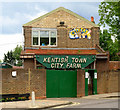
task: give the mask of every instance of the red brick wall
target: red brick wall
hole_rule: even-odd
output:
[[[102,59],[97,59],[96,62],[96,68],[98,72],[102,72],[110,70],[109,69],[109,61],[105,59],[101,60]]]
[[[28,69],[3,69],[2,72],[2,94],[15,94],[20,93],[18,94],[31,93],[33,91],[35,91],[36,98],[45,98],[46,96],[46,70],[44,69],[31,69],[30,72],[30,87],[29,84],[29,76],[28,72],[29,73]],[[13,78],[11,74],[13,73],[11,72],[15,70],[16,72],[17,70],[17,74],[16,78]]]
[[[98,89],[97,87],[97,89],[99,94],[102,93],[116,92],[119,91],[118,84],[119,80],[118,79],[120,76],[120,70],[116,70],[119,69],[120,69],[120,64],[119,66],[120,62],[119,61],[115,61],[101,60],[97,60],[96,63],[97,66],[96,67],[98,75],[97,84]]]
[[[108,91],[108,74],[105,72],[97,72],[97,92],[98,94],[107,93]]]
[[[115,70],[120,69],[120,61],[109,61],[109,70]]]
[[[26,58],[28,59],[24,59],[24,68],[27,69],[29,68],[34,69],[35,67],[34,59],[32,58]]]
[[[35,91],[36,95],[36,98],[46,98],[46,70],[44,69],[35,69],[37,70],[32,69],[31,72],[32,73],[31,76],[31,84],[30,88],[31,92],[34,91]]]
[[[118,71],[110,71],[108,75],[109,75],[108,78],[108,92],[110,93],[114,92],[118,92],[119,91],[120,93],[119,86],[120,83],[119,82],[120,75],[120,71],[116,70]]]
[[[24,29],[24,40],[25,38],[24,46],[27,47],[31,47],[32,46],[31,41],[32,43],[31,39],[32,33],[32,28],[28,26],[26,27],[24,27],[23,31]]]
[[[77,71],[77,97],[85,96],[85,71],[80,69],[78,70]]]
[[[2,69],[2,93],[5,94],[13,94],[20,93],[18,94],[28,93],[32,93],[30,92],[35,91],[36,97],[37,98],[45,98],[46,96],[46,70],[44,69],[31,69],[30,72],[30,86],[29,85],[29,73],[28,69]],[[120,88],[118,88],[119,84],[120,84],[120,80],[118,80],[120,77],[120,70],[104,71],[101,67],[102,71],[97,71],[98,75],[97,80],[97,90],[98,94],[104,93],[115,92],[119,91],[120,93]],[[85,71],[80,69],[78,70],[77,71],[77,97],[80,97],[85,95]],[[11,74],[13,70],[17,71],[17,77],[15,78],[13,78]],[[30,90],[29,91],[29,86],[30,88]]]
[[[120,79],[119,81],[120,75],[120,70],[116,70],[118,71],[110,71],[102,72],[98,72],[97,87],[98,94],[105,93],[118,92],[119,91],[120,93],[119,83],[120,85]]]
[[[95,27],[91,28],[92,30],[91,35],[91,39],[83,38],[75,39],[71,39],[69,38],[69,34],[70,28],[65,27],[67,26],[63,27],[65,26],[61,27],[57,27],[57,26],[56,24],[57,32],[57,46],[53,48],[96,48],[95,47],[96,44],[99,45],[99,28]],[[31,41],[32,34],[31,27],[26,27],[28,28],[24,28],[24,30],[25,36],[24,34],[25,40],[25,47],[32,47],[32,40]],[[51,48],[53,47],[47,46],[42,46],[44,49],[44,47],[47,48]],[[41,46],[33,46],[33,47],[37,47],[37,48]]]
[[[57,34],[58,40],[57,38],[58,42],[57,41],[58,46],[55,48],[95,48],[96,43],[98,46],[99,44],[99,28],[94,28],[96,27],[92,28],[91,37],[91,39],[86,39],[88,38],[82,39],[84,38],[76,39],[70,39],[69,37],[69,33],[70,29],[65,27],[59,27],[57,28],[57,32],[58,36]]]
[[[25,93],[29,92],[28,91],[28,87],[27,86],[28,84],[27,85],[28,77],[27,72],[29,71],[22,69],[18,69],[17,72],[17,77],[15,78],[12,77],[12,71],[16,70],[14,69],[3,69],[2,72],[2,93],[5,94],[13,94],[22,93],[20,94]]]

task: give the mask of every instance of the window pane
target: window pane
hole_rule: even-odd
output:
[[[49,31],[40,31],[40,37],[49,37]]]
[[[56,32],[55,31],[51,31],[50,36],[52,37],[56,37]]]
[[[33,31],[33,37],[38,37],[38,31]]]
[[[49,38],[40,38],[40,45],[43,46],[49,45]]]
[[[51,38],[51,44],[49,45],[56,45],[56,38]]]
[[[33,45],[38,45],[38,37],[33,37]]]

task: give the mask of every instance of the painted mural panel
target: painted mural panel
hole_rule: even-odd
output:
[[[73,28],[73,29],[69,31],[69,35],[70,39],[75,39],[84,38],[91,39],[91,29],[83,28]]]

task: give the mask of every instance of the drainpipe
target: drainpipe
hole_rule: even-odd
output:
[[[34,57],[34,68],[35,70],[37,65],[36,64],[36,57]]]
[[[30,94],[30,83],[31,77],[30,79],[31,73],[30,67],[28,70],[28,90]]]

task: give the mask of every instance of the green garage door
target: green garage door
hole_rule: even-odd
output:
[[[60,70],[47,70],[46,75],[46,94],[47,98],[51,98],[66,97],[76,97],[77,93],[77,71],[73,71],[69,70],[70,71]]]

